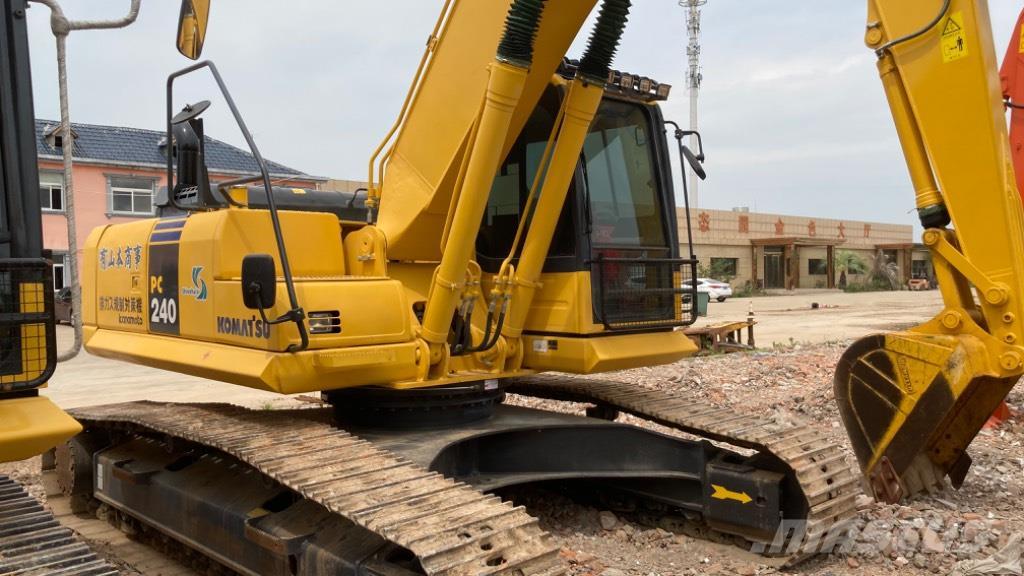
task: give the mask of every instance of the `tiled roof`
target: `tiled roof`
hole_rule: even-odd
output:
[[[72,123],[72,130],[74,134],[74,158],[80,160],[160,167],[166,165],[166,157],[162,145],[165,134],[160,131],[114,126]],[[249,152],[207,136],[205,149],[207,168],[213,172],[244,173],[257,173],[258,168],[254,158]],[[62,150],[49,145],[46,134],[59,129],[60,121],[36,119],[35,124],[37,152],[41,158],[61,158]],[[273,176],[292,176],[320,180],[324,179],[310,176],[298,170],[267,160],[269,170]]]

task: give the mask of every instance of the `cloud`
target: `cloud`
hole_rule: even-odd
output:
[[[739,84],[748,83],[752,84],[803,81],[819,81],[831,77],[840,76],[853,69],[864,65],[873,61],[873,57],[866,55],[846,56],[839,63],[829,58],[803,56],[777,62],[763,62],[754,66],[749,77],[744,78],[741,73],[735,81]]]

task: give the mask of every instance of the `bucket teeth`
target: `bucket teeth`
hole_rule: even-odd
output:
[[[877,499],[891,503],[943,487],[946,475],[958,486],[971,463],[965,450],[992,412],[1010,391],[1017,378],[999,378],[988,369],[988,352],[981,340],[971,335],[946,336],[902,332],[866,337],[854,343],[841,357],[835,376],[834,389],[840,415],[861,468]]]

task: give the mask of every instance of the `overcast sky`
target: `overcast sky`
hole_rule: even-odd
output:
[[[708,179],[700,192],[700,207],[727,209],[742,205],[758,211],[903,223],[914,223],[912,191],[870,52],[862,44],[867,2],[850,0],[710,0],[703,12],[703,88],[701,96],[701,129],[705,137]],[[335,178],[365,179],[367,157],[393,121],[442,0],[318,1],[214,0],[205,56],[217,62],[264,156],[309,173]],[[165,76],[189,63],[172,46],[179,4],[176,0],[143,0],[139,20],[127,30],[73,32],[68,42],[72,121],[163,129]],[[685,88],[685,13],[674,0],[636,2],[615,66],[677,86],[665,108],[665,117],[688,123],[688,94]],[[59,119],[54,41],[49,32],[49,10],[36,3],[29,12],[37,117]],[[245,147],[211,81],[184,79],[179,102],[211,98],[216,106],[205,115],[209,135]],[[1023,1],[990,0],[997,54],[1002,56]],[[129,1],[61,0],[69,18],[119,17]],[[572,56],[579,56],[583,39],[578,39]]]

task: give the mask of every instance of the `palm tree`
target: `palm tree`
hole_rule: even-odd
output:
[[[847,284],[847,273],[852,274],[865,274],[868,270],[868,266],[862,257],[853,251],[847,250],[838,250],[835,255],[834,260],[835,269],[840,272],[839,285],[839,289],[844,289]]]

